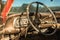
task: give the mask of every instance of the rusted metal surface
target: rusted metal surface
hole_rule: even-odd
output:
[[[40,40],[44,40],[44,39],[48,40],[48,38],[51,40],[57,40],[57,36],[56,35],[52,36],[50,36],[51,38],[41,35],[39,36],[40,35],[36,35],[32,36],[25,38],[22,37],[21,40],[38,40],[36,39]],[[12,14],[14,15],[9,15],[11,16],[7,17],[7,21],[6,28],[4,29],[8,30],[6,29],[11,30],[10,27],[13,27],[12,23],[14,18],[15,17],[22,15],[20,14]],[[41,28],[45,28],[51,26],[51,27],[54,26],[55,28],[56,24],[39,24],[43,27]],[[49,14],[46,15],[46,13],[43,17],[43,13],[41,14],[43,18],[44,17],[51,15]],[[60,24],[58,22],[57,24],[57,28],[60,29]],[[52,18],[52,16],[49,18],[48,19]],[[25,15],[27,14],[23,15],[23,16],[27,16]],[[35,31],[34,34],[36,34]],[[12,30],[11,32],[13,32]],[[31,34],[33,34],[32,32]],[[10,26],[10,24],[11,24],[11,25]],[[16,33],[16,30],[15,31]],[[22,31],[23,33],[23,30]],[[5,32],[6,34],[6,31]],[[29,34],[29,33],[28,32],[28,34]]]
[[[3,24],[2,22],[1,25],[0,25],[1,27],[0,28],[2,27],[2,30],[0,31],[0,33],[2,36],[1,36],[1,40],[10,40],[11,39],[11,40],[19,40],[19,38],[21,38],[20,40],[45,40],[46,39],[46,40],[58,40],[57,35],[55,34],[50,36],[46,36],[39,33],[40,31],[39,29],[38,32],[31,26],[31,23],[34,25],[35,28],[35,25],[33,24],[33,21],[31,21],[31,23],[28,21],[28,22],[25,22],[25,20],[23,18],[26,18],[26,20],[29,20],[30,18],[28,18],[29,16],[27,16],[29,12],[28,12],[29,10],[27,11],[28,13],[25,12],[22,14],[22,13],[19,13],[19,14],[13,14],[6,17],[6,21],[4,17],[6,16],[6,13],[5,16],[4,16],[4,13],[6,10],[5,10],[2,12],[3,14],[2,17],[0,17],[0,19],[2,19],[2,17],[3,17],[6,22]],[[58,23],[56,24],[53,23],[56,22],[55,19],[53,19],[55,17],[55,18],[60,18],[60,12],[56,12],[53,14],[53,12],[47,7],[51,13],[48,12],[47,13],[41,13],[39,14],[37,12],[39,19],[42,22],[38,25],[39,28],[38,29],[42,28],[43,30],[44,28],[49,28],[49,27],[52,27],[53,29],[55,29],[55,27],[57,27],[57,29],[60,29],[60,24]],[[18,21],[18,22],[20,24],[19,27],[16,27],[14,23],[16,23]],[[18,18],[19,16],[21,18],[20,20],[14,21],[16,19],[16,17]],[[27,24],[27,26],[24,27],[25,26],[21,27],[21,25],[23,25],[23,24]],[[30,32],[29,30],[33,29],[33,31]],[[24,38],[23,37],[21,38],[21,36],[25,36],[26,38]],[[31,16],[34,19],[35,14],[33,16]],[[7,10],[7,14],[9,10]],[[31,29],[28,28],[32,27]],[[29,34],[30,36],[26,35]],[[39,2],[36,2],[36,3],[39,3]],[[8,9],[10,8],[10,5]],[[8,2],[7,4],[10,3]],[[40,4],[42,4],[41,2]],[[23,20],[21,21],[21,19]],[[34,36],[33,34],[35,34]],[[22,24],[21,24],[22,21]],[[36,35],[36,34],[38,34]],[[45,5],[44,5],[45,6]],[[29,6],[28,7],[29,7]],[[55,14],[55,15],[54,15]],[[2,21],[2,20],[1,20]],[[42,21],[41,20],[42,20]],[[20,21],[21,21],[21,22]],[[30,24],[29,24],[30,23]],[[36,27],[37,28],[37,27]],[[29,29],[29,30],[28,30]],[[32,34],[32,35],[31,34]],[[33,36],[32,35],[33,35]],[[27,36],[27,37],[26,37]]]

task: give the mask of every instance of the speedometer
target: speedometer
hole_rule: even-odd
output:
[[[14,19],[13,23],[14,27],[19,28],[20,27],[24,27],[28,26],[28,19],[25,17],[18,17],[14,18]]]

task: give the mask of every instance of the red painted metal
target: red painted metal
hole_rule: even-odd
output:
[[[6,18],[11,8],[12,4],[14,1],[15,0],[7,0],[6,6],[5,4],[3,11],[2,9],[2,11],[1,15],[3,19],[3,23],[7,22],[6,21]]]

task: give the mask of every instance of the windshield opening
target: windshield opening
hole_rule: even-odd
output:
[[[54,1],[50,0],[14,0],[14,2],[11,8],[10,12],[16,13],[25,12],[26,12],[26,8],[28,5],[29,4],[32,2],[37,2],[35,1],[41,2],[48,6],[48,7],[52,9],[52,11],[60,11],[60,0],[52,0]],[[39,10],[37,11],[42,12],[50,12],[43,6],[39,5]],[[32,4],[30,10],[32,11],[30,12],[35,12],[36,8],[36,4]],[[7,1],[8,0],[2,0],[3,5],[5,5]]]

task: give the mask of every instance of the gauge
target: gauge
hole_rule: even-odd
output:
[[[15,17],[13,23],[14,27],[19,28],[20,27],[24,27],[28,26],[28,19],[25,17],[20,17],[22,18],[18,17]]]

